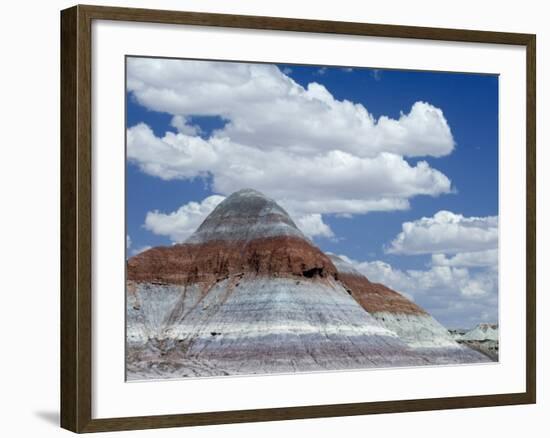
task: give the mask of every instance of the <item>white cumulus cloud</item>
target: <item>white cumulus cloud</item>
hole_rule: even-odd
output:
[[[227,139],[213,138],[208,140],[179,133],[167,132],[162,138],[156,137],[151,128],[142,123],[127,130],[127,158],[134,162],[145,172],[167,180],[177,178],[190,179],[208,175],[212,176],[212,188],[215,192],[227,195],[244,187],[252,187],[279,201],[300,209],[305,213],[365,213],[371,211],[382,211],[408,208],[408,198],[418,195],[436,196],[451,191],[451,181],[442,173],[432,168],[423,160],[412,166],[401,156],[391,153],[382,153],[374,157],[359,157],[346,152],[335,150],[313,156],[292,154],[281,150],[263,151],[259,149],[234,143]]]
[[[331,150],[336,147],[359,156],[374,156],[380,152],[392,152],[407,156],[441,156],[449,154],[454,149],[454,141],[448,124],[441,110],[425,102],[416,102],[407,114],[402,113],[398,119],[383,117],[376,120],[363,105],[346,100],[338,100],[321,84],[313,82],[306,87],[302,87],[274,65],[168,59],[129,58],[127,66],[128,78],[128,90],[132,92],[140,104],[152,110],[182,116],[205,115],[220,116],[229,122],[216,136],[229,138],[238,143],[263,149],[282,148],[297,151],[308,151]]]
[[[498,261],[498,249],[490,249],[492,250],[487,250],[472,252],[467,252],[455,254],[454,256],[448,257],[444,254],[432,254],[432,265],[437,266],[471,267],[491,267],[496,268]]]
[[[424,217],[415,221],[403,223],[402,230],[385,250],[389,253],[398,254],[409,254],[454,253],[483,251],[498,248],[498,216],[476,217],[467,217],[447,211],[440,211],[432,217]]]
[[[157,211],[148,212],[145,219],[145,228],[158,235],[163,235],[168,237],[174,242],[182,242],[194,232],[203,221],[225,197],[217,195],[213,195],[206,198],[201,202],[190,202],[181,206],[178,210],[168,213],[164,213]]]
[[[339,256],[351,264],[373,282],[380,282],[410,297],[450,328],[464,325],[498,321],[498,216],[478,217],[467,217],[447,211],[440,211],[432,217],[426,217],[402,224],[402,230],[387,248],[387,252],[408,256],[412,255],[431,254],[431,261],[425,269],[399,269],[384,261],[357,261],[344,256]]]
[[[400,270],[383,261],[359,261],[340,255],[344,259],[371,281],[384,284],[397,291],[411,298],[445,325],[449,327],[472,326],[482,321],[491,322],[498,322],[498,277],[496,269],[484,268],[471,269],[466,267],[444,266],[433,265],[423,269]]]
[[[158,136],[144,122],[127,129],[128,159],[146,173],[166,180],[205,178],[215,193],[227,195],[244,187],[253,187],[301,214],[358,214],[373,211],[407,210],[410,198],[419,195],[437,196],[453,191],[448,177],[422,160],[413,165],[405,158],[425,156],[439,157],[450,154],[454,148],[454,139],[442,110],[420,100],[396,119],[385,116],[376,119],[362,104],[336,99],[326,87],[314,81],[303,87],[274,65],[142,58],[128,58],[128,89],[139,103],[150,110],[167,113],[173,116],[171,124],[177,131]],[[208,138],[201,138],[199,126],[193,125],[194,116],[215,116],[224,121],[223,127],[212,132]]]
[[[330,227],[323,221],[321,214],[308,214],[304,215],[301,215],[296,218],[295,222],[298,227],[306,236],[311,237],[325,237],[329,238],[334,237],[334,234]]]

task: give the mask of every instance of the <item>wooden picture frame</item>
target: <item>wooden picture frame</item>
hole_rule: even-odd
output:
[[[310,20],[283,18],[88,6],[80,5],[61,11],[61,427],[76,432],[90,432],[265,421],[478,407],[536,403],[536,245],[535,241],[536,201],[535,137],[536,85],[535,71],[536,35],[526,34]],[[526,50],[526,69],[527,87],[525,91],[526,107],[527,186],[526,287],[526,391],[519,393],[325,405],[118,418],[92,419],[92,256],[92,158],[91,154],[92,114],[91,70],[92,66],[91,27],[93,20],[106,20],[301,32],[496,44],[525,46]]]

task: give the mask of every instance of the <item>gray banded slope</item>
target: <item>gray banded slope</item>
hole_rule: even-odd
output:
[[[397,366],[423,365],[430,362],[412,350],[393,333],[362,309],[352,297],[333,279],[302,280],[291,278],[237,277],[220,281],[205,294],[197,284],[189,286],[136,284],[128,302],[128,320],[132,330],[128,332],[128,342],[132,363],[128,370],[128,379],[138,379],[153,375],[157,378],[213,375],[299,372]],[[163,349],[162,357],[154,356],[157,349]],[[150,305],[160,297],[161,303]]]
[[[204,243],[210,241],[224,240],[241,241],[278,236],[293,236],[307,240],[285,210],[274,201],[266,197],[261,193],[251,189],[244,189],[234,193],[221,202],[188,239],[185,243]]]

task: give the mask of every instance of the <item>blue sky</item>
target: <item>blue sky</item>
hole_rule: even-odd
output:
[[[226,97],[230,103],[220,102],[217,115],[216,92],[187,95],[186,85],[178,79],[178,71],[185,77],[194,68],[186,60],[169,60],[160,66],[168,73],[152,76],[147,70],[156,60],[141,59],[138,66],[130,65],[127,92],[127,127],[130,133],[126,175],[127,233],[131,241],[128,251],[130,255],[145,247],[171,244],[190,231],[171,232],[170,227],[180,226],[185,217],[175,224],[176,215],[190,212],[179,208],[193,202],[200,203],[212,194],[225,195],[239,184],[238,176],[209,170],[208,165],[193,158],[198,148],[186,149],[194,139],[206,142],[216,135],[225,136],[232,142],[254,147],[268,137],[264,132],[285,126],[285,114],[301,105],[305,108],[319,95],[330,108],[325,116],[340,121],[327,127],[326,137],[322,123],[312,135],[308,124],[302,134],[300,122],[289,128],[288,140],[296,148],[287,153],[306,159],[311,153],[311,138],[322,137],[319,156],[341,149],[357,160],[370,160],[387,153],[393,154],[411,170],[426,162],[429,171],[444,175],[445,182],[423,183],[413,190],[414,182],[394,182],[388,201],[401,207],[338,209],[303,209],[295,206],[315,193],[315,187],[291,200],[293,191],[266,193],[300,216],[319,216],[322,227],[312,231],[312,239],[321,249],[345,256],[373,281],[381,281],[408,295],[449,326],[470,326],[481,321],[497,322],[498,291],[496,262],[479,261],[488,251],[495,254],[494,223],[498,214],[498,77],[493,75],[288,65],[282,64],[259,74],[251,74],[246,70],[224,69],[226,63],[208,63],[196,77],[189,76],[189,88],[195,90],[223,87],[221,93],[233,93],[234,85],[246,79],[246,90]],[[359,127],[358,134],[352,138],[346,123],[356,128],[357,120],[351,109],[340,104],[346,101],[362,106],[376,124],[381,116],[398,122],[403,115],[411,115],[410,120],[371,135],[372,126]],[[266,117],[275,119],[267,129],[258,111],[249,113],[239,110],[247,105],[266,109]],[[334,139],[359,138],[364,135],[365,140],[348,149]],[[170,147],[166,161],[157,162],[144,150],[163,152]],[[268,151],[285,155],[285,132],[280,143],[274,142]],[[272,113],[267,99],[275,88],[278,105]],[[435,133],[428,146],[422,149],[422,132]],[[357,188],[350,189],[349,200],[361,197],[360,181]],[[192,158],[177,165],[179,149]],[[289,89],[309,96],[297,101]],[[442,243],[441,233],[459,240]],[[410,233],[402,233],[406,222],[412,223]],[[362,151],[376,144],[376,150],[365,155]],[[312,83],[320,84],[321,91],[307,86]],[[176,116],[183,117],[184,124],[173,121]],[[157,212],[146,226],[146,216]],[[441,211],[451,212],[452,216],[437,215]],[[178,106],[177,98],[190,103]],[[425,105],[411,110],[417,101]],[[320,158],[320,177],[325,162]],[[233,121],[237,128],[225,129]],[[166,137],[167,132],[173,133],[175,140]],[[173,146],[178,140],[184,146]],[[181,63],[172,71],[174,62]],[[327,201],[320,196],[319,204]],[[211,71],[213,77],[204,80]]]

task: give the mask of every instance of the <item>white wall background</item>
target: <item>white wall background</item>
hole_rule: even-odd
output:
[[[73,5],[72,1],[46,1],[5,2],[1,15],[0,110],[1,114],[0,193],[0,271],[2,275],[0,386],[0,428],[2,436],[68,436],[69,432],[58,429],[59,298],[59,10]],[[550,222],[550,211],[545,201],[548,197],[548,175],[542,171],[550,165],[550,155],[542,146],[549,141],[550,129],[543,122],[549,118],[550,91],[545,79],[550,77],[550,67],[547,56],[550,37],[545,2],[526,0],[520,2],[465,0],[457,2],[395,0],[386,2],[361,2],[350,0],[323,2],[284,0],[267,2],[240,0],[156,0],[111,0],[107,2],[89,2],[96,4],[324,19],[537,33],[538,117],[538,236],[539,392],[537,405],[295,421],[106,434],[116,436],[171,437],[185,433],[187,437],[266,437],[312,435],[327,437],[336,436],[399,435],[433,437],[521,436],[527,434],[531,437],[547,436],[548,415],[550,411],[549,384],[543,371],[549,362],[549,349],[541,349],[550,329],[544,316],[547,305],[545,293],[550,281],[544,265],[550,243],[550,235],[543,224]]]

